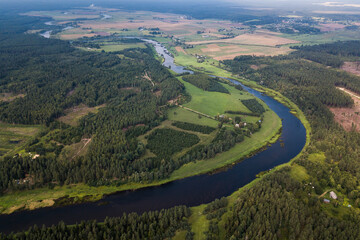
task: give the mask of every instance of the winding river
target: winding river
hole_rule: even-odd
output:
[[[97,202],[87,203],[75,205],[59,207],[51,207],[30,211],[17,212],[9,215],[0,215],[0,232],[8,233],[12,231],[17,231],[24,230],[36,223],[39,227],[43,224],[48,226],[63,221],[67,224],[71,224],[78,223],[83,220],[87,220],[96,219],[100,221],[104,220],[106,216],[113,217],[120,216],[125,212],[136,212],[140,213],[146,211],[172,207],[178,205],[194,206],[210,202],[217,198],[228,196],[235,191],[255,179],[258,173],[272,168],[283,163],[287,162],[297,155],[304,147],[306,140],[306,130],[299,119],[289,112],[288,108],[275,100],[243,85],[244,89],[265,102],[282,120],[283,127],[281,136],[282,144],[278,141],[263,151],[251,157],[244,160],[225,171],[219,172],[211,175],[207,174],[195,176],[172,182],[156,187],[152,187],[131,191],[122,192],[108,196]],[[174,64],[174,61],[167,51],[162,45],[155,42],[157,52],[165,57],[164,65],[170,66],[173,71],[180,73],[188,70]],[[236,84],[240,84],[239,82],[229,79]]]

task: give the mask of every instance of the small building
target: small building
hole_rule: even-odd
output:
[[[324,201],[323,199],[324,203],[330,203],[330,200],[328,199],[324,199]]]
[[[336,200],[337,198],[337,196],[335,192],[333,190],[332,192],[331,190],[330,195],[331,198]]]
[[[235,124],[236,129],[237,128],[240,128],[240,125],[239,124]]]

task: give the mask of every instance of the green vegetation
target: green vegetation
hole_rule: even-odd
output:
[[[222,153],[217,155],[213,158],[199,161],[193,162],[186,164],[179,169],[175,171],[171,176],[172,179],[182,178],[205,173],[234,163],[244,158],[248,155],[267,145],[273,138],[277,139],[277,134],[281,127],[281,120],[275,113],[271,111],[267,111],[264,115],[264,120],[261,129],[257,132],[252,135],[251,134],[251,138],[246,137],[242,142],[237,144],[228,151]]]
[[[259,114],[261,114],[265,112],[265,110],[263,106],[255,99],[248,99],[246,100],[241,100],[241,101],[248,109],[254,113]]]
[[[206,91],[215,92],[225,93],[229,93],[229,91],[216,80],[216,79],[204,74],[195,74],[193,75],[186,75],[182,77],[183,80],[192,84],[197,87],[202,89]]]
[[[168,119],[173,121],[186,122],[199,125],[208,126],[215,128],[218,127],[219,122],[216,120],[210,118],[204,117],[200,115],[185,109],[184,108],[176,107],[177,108],[173,108],[169,109],[168,114]]]
[[[206,134],[210,134],[212,132],[216,129],[208,126],[203,126],[201,125],[184,122],[173,122],[172,125],[182,129],[187,130],[198,132]]]
[[[148,141],[147,148],[148,148],[159,157],[169,157],[175,153],[181,151],[182,149],[190,147],[197,144],[199,142],[199,138],[195,135],[170,129],[156,129],[147,137]]]
[[[228,90],[230,94],[221,93],[215,92],[210,92],[204,91],[186,82],[182,81],[185,87],[187,92],[192,96],[190,102],[184,104],[182,105],[189,108],[211,116],[215,116],[223,114],[229,110],[235,111],[250,112],[239,100],[254,98],[252,95],[246,92],[237,90],[235,88],[225,84],[221,83]]]
[[[0,123],[0,157],[6,154],[12,154],[22,149],[31,139],[33,137],[39,133],[42,128],[41,126],[38,126],[11,124]]]
[[[106,218],[104,222],[100,224],[95,221],[89,221],[70,226],[67,226],[62,222],[55,226],[47,228],[42,228],[34,227],[25,233],[17,233],[6,236],[0,235],[1,239],[24,239],[22,238],[38,240],[41,235],[51,239],[82,239],[89,238],[116,239],[166,239],[174,237],[177,231],[184,230],[190,233],[190,227],[187,221],[190,214],[190,209],[184,206],[179,206],[170,209],[158,211],[148,212],[139,215],[135,213],[125,214],[121,217],[113,218]]]

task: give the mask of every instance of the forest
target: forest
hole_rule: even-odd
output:
[[[87,221],[71,226],[67,226],[62,222],[56,225],[49,227],[42,226],[42,227],[35,226],[30,228],[26,233],[16,233],[5,236],[0,233],[0,239],[6,240],[15,239],[26,239],[30,240],[47,239],[66,239],[70,240],[75,239],[118,239],[122,240],[151,239],[157,240],[173,238],[178,230],[183,230],[187,231],[186,238],[188,240],[193,239],[187,219],[191,214],[190,209],[184,206],[178,206],[173,208],[159,211],[146,212],[140,215],[135,213],[125,214],[121,217],[113,218],[106,218],[102,224],[95,221]]]
[[[200,88],[206,91],[218,92],[225,93],[229,94],[229,91],[217,81],[217,79],[205,74],[195,74],[193,75],[186,75],[182,77],[184,81],[188,82],[199,88]]]
[[[169,158],[175,153],[195,145],[200,141],[199,137],[193,134],[188,133],[171,129],[157,129],[151,133],[147,138],[148,142],[147,147],[148,148],[159,157],[165,158]]]
[[[42,124],[48,126],[27,145],[26,150],[41,155],[34,159],[26,154],[5,157],[0,163],[0,188],[2,193],[7,189],[24,189],[52,185],[84,182],[93,185],[106,184],[117,178],[120,183],[139,179],[139,175],[148,180],[158,179],[168,175],[172,164],[171,160],[164,164],[141,157],[145,151],[145,147],[135,138],[158,125],[164,118],[167,101],[175,98],[184,91],[184,86],[175,78],[155,59],[153,50],[149,47],[145,49],[128,49],[121,52],[125,57],[120,59],[116,53],[90,52],[78,50],[68,42],[54,39],[46,39],[33,34],[23,34],[30,26],[22,24],[32,18],[20,16],[13,22],[6,21],[5,15],[0,24],[8,24],[6,28],[0,28],[0,56],[4,60],[0,61],[1,91],[24,95],[12,102],[0,102],[0,120],[7,123]],[[91,107],[102,106],[97,114],[91,113],[82,118],[76,126],[70,126],[57,120],[65,111],[82,104]],[[71,161],[59,161],[62,149],[77,143],[83,138],[92,140],[85,155],[76,157]],[[145,75],[152,79],[154,85],[144,77]],[[14,32],[6,32],[11,28]]]
[[[265,110],[263,106],[255,99],[248,99],[246,100],[241,100],[242,103],[252,112],[257,114],[261,114],[260,115],[265,112]]]
[[[352,58],[360,56],[360,41],[337,41],[339,42],[324,44],[308,46],[294,46],[290,48],[298,50],[290,54],[297,58],[302,58],[306,59],[332,67],[338,68],[344,64],[344,60],[355,60]]]

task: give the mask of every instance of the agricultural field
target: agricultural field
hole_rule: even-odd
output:
[[[186,49],[185,53],[190,54],[204,55],[219,61],[232,59],[237,56],[244,55],[267,56],[273,56],[277,55],[286,54],[292,51],[289,47],[283,46],[285,47],[261,46],[250,45],[232,44],[224,44],[220,43],[218,44],[215,43],[211,44],[205,44],[197,45],[192,48]]]
[[[27,143],[27,142],[41,130],[40,126],[18,125],[9,124],[1,123],[0,121],[0,157],[1,157],[6,154],[14,153]]]

